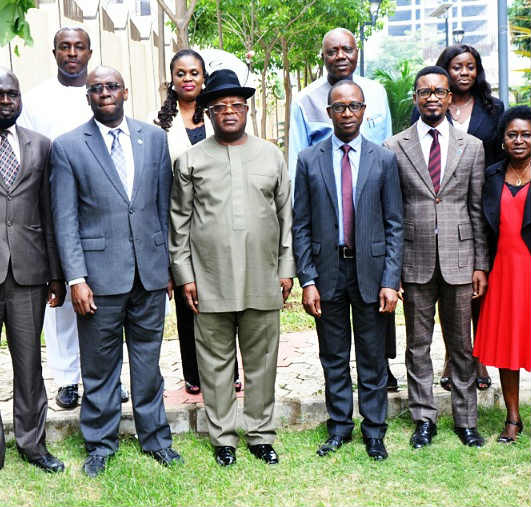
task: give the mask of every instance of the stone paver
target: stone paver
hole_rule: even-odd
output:
[[[306,427],[314,426],[326,420],[326,410],[324,402],[324,385],[322,369],[319,361],[317,337],[314,330],[281,335],[276,384],[276,404],[275,415],[279,424],[283,426]],[[165,381],[165,403],[172,432],[177,433],[190,431],[206,432],[206,421],[201,395],[194,396],[185,393],[178,339],[168,339],[163,342],[160,365]],[[46,348],[42,347],[44,376],[49,398],[47,433],[49,440],[59,439],[70,433],[78,430],[79,408],[69,411],[62,409],[55,404],[56,387],[46,363]],[[393,416],[407,409],[406,371],[404,362],[405,336],[405,327],[400,325],[397,329],[397,358],[391,361],[391,369],[399,381],[400,391],[389,396],[389,415]],[[0,412],[5,425],[7,438],[12,440],[12,371],[9,353],[5,343],[0,349]],[[432,348],[435,378],[435,393],[441,412],[450,414],[450,395],[437,384],[443,365],[444,351],[440,329],[437,325]],[[488,391],[479,392],[479,403],[486,406],[502,404],[498,373],[495,368],[488,368],[494,384]],[[135,431],[130,401],[123,405],[121,431],[134,435]],[[521,371],[521,403],[531,403],[531,374]],[[122,373],[122,383],[129,388],[129,367],[126,350],[124,345],[124,365]],[[356,365],[353,359],[351,363],[353,384],[356,385]],[[241,409],[245,388],[238,396]],[[358,403],[355,398],[355,410]],[[243,372],[240,373],[244,383]]]

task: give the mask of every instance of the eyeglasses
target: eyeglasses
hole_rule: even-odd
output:
[[[247,103],[233,103],[231,104],[220,103],[207,107],[215,114],[223,114],[227,112],[230,107],[233,111],[239,114],[243,113],[247,108]]]
[[[120,84],[116,82],[112,82],[108,83],[99,83],[92,85],[86,89],[90,93],[96,94],[100,94],[104,91],[105,87],[110,93],[114,92],[123,88],[123,85]]]
[[[350,112],[355,113],[359,112],[365,107],[365,103],[356,102],[352,102],[348,104],[341,103],[337,102],[339,103],[334,103],[326,107],[334,112],[334,113],[341,114],[345,112],[348,107]]]
[[[331,48],[324,51],[325,55],[329,57],[332,57],[337,56],[340,50],[344,53],[348,55],[353,55],[356,49],[355,47],[346,46],[342,46],[339,48]]]
[[[427,98],[434,94],[438,98],[442,99],[447,97],[450,92],[450,89],[438,88],[422,88],[416,90],[415,93],[419,98]]]

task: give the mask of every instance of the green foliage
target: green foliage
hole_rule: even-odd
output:
[[[398,65],[395,72],[391,72],[381,69],[374,70],[373,78],[377,79],[384,87],[387,93],[392,121],[393,135],[409,127],[411,114],[413,107],[412,95],[415,75],[408,60],[403,60]]]
[[[22,38],[27,45],[32,45],[33,41],[30,32],[30,28],[26,18],[27,11],[35,6],[34,0],[0,0],[0,46],[5,46],[16,37]],[[15,52],[18,56],[18,47],[15,47]]]
[[[514,0],[511,6],[508,10],[511,33],[511,42],[517,48],[516,53],[527,59],[528,63],[531,56],[531,0]],[[518,70],[524,73],[526,84],[513,90],[517,104],[529,104],[531,99],[531,69],[529,66]]]

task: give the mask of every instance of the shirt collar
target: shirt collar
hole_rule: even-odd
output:
[[[100,131],[104,137],[108,135],[111,130],[114,130],[119,128],[122,132],[128,136],[130,136],[130,134],[127,122],[125,115],[124,116],[121,123],[117,126],[112,128],[105,125],[94,118],[94,120]]]
[[[348,143],[346,143],[342,141],[334,134],[332,134],[332,141],[333,149],[335,150],[339,150],[344,144],[348,144],[352,149],[358,152],[361,150],[361,146],[362,138],[361,134],[359,134],[352,140]]]
[[[8,136],[9,138],[9,134],[14,138],[18,137],[17,136],[16,131],[16,124],[13,124],[13,125],[5,129],[2,129],[8,132]]]
[[[431,139],[431,134],[429,132],[433,127],[427,124],[420,117],[417,124],[418,134],[419,134],[419,140],[428,135],[429,135]],[[448,138],[449,134],[449,123],[446,117],[444,117],[443,121],[435,127],[439,134],[444,137]]]

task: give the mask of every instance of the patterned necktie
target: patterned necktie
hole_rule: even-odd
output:
[[[430,149],[428,169],[432,180],[434,189],[436,194],[439,192],[440,186],[441,164],[441,156],[440,145],[438,139],[439,131],[435,129],[430,129],[429,133],[433,138],[433,140]]]
[[[348,154],[352,148],[347,144],[340,146],[344,153],[341,164],[341,175],[342,197],[343,224],[344,244],[350,248],[353,248],[354,216],[352,174],[350,162]]]
[[[14,182],[19,171],[20,165],[10,144],[7,138],[8,134],[7,130],[0,130],[0,173],[7,187],[10,188]]]
[[[129,195],[128,190],[128,185],[127,172],[126,161],[123,149],[119,140],[119,134],[123,131],[119,128],[109,130],[109,134],[113,136],[113,140],[111,148],[111,157],[114,163],[116,169],[127,195]]]

